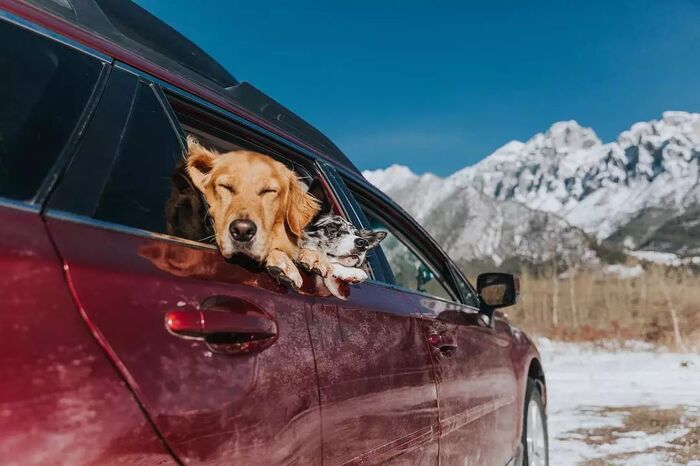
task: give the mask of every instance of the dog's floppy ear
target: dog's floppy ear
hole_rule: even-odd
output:
[[[323,216],[329,215],[333,213],[333,209],[331,203],[327,199],[326,193],[323,186],[321,182],[318,178],[314,178],[307,192],[315,198],[318,202],[320,206],[320,210],[317,215],[317,219]]]
[[[291,232],[298,237],[301,237],[305,228],[318,213],[320,209],[319,201],[310,194],[307,191],[299,180],[294,172],[285,167],[288,173],[289,183],[285,209],[286,222]]]
[[[206,183],[208,182],[209,174],[213,167],[216,158],[219,154],[203,147],[193,135],[187,135],[187,171],[190,178],[194,184],[200,191],[204,192]]]
[[[368,249],[372,248],[376,246],[387,236],[387,232],[381,231],[376,232],[367,230],[363,230],[360,235],[363,239],[367,240],[369,244]]]

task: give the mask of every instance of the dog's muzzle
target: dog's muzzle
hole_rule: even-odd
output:
[[[257,227],[255,223],[250,220],[244,219],[237,219],[232,222],[229,227],[230,234],[234,240],[239,242],[244,243],[250,242],[255,235],[257,231]]]

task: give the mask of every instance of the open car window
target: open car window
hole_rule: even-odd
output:
[[[51,208],[127,227],[213,245],[215,240],[206,202],[187,174],[185,160],[186,136],[191,133],[207,148],[222,152],[240,149],[256,151],[269,156],[287,165],[314,194],[323,201],[326,197],[313,163],[224,118],[218,118],[197,107],[172,100],[151,83],[129,71],[117,67],[113,71],[102,98],[61,187],[51,199]]]

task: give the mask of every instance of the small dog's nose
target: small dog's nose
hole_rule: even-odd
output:
[[[356,238],[354,241],[355,246],[359,248],[364,248],[368,246],[368,241],[362,238]]]
[[[233,238],[237,241],[244,242],[248,242],[253,238],[257,231],[257,227],[255,223],[249,220],[241,220],[239,219],[232,222],[229,228],[231,234]]]

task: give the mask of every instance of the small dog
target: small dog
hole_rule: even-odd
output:
[[[351,223],[342,217],[337,215],[328,214],[322,216],[306,228],[303,236],[302,245],[303,250],[320,252],[327,258],[332,270],[327,274],[320,274],[327,289],[335,296],[341,299],[346,297],[342,291],[342,283],[360,283],[368,278],[367,272],[361,268],[364,264],[367,251],[378,245],[386,236],[386,232],[375,232],[367,230],[359,230]],[[306,269],[308,265],[302,264]],[[315,272],[320,272],[311,268]]]

